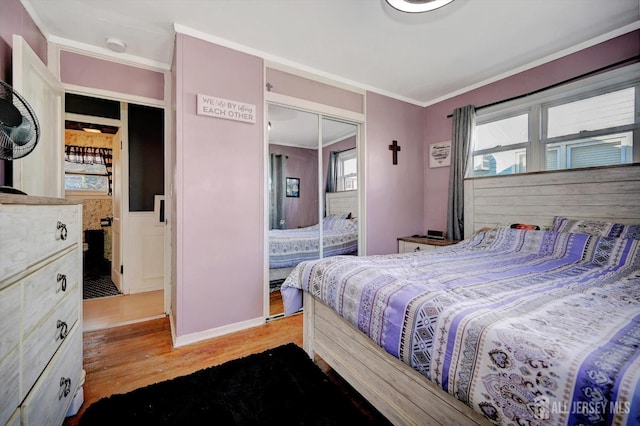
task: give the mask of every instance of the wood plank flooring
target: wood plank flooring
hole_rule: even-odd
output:
[[[163,317],[164,315],[164,290],[146,292],[128,295],[122,295],[83,300],[83,329],[85,332],[117,326]]]
[[[173,348],[168,317],[84,333],[83,340],[83,354],[86,377],[84,388],[85,401],[79,414],[66,419],[64,425],[69,426],[76,425],[81,414],[87,406],[103,397],[118,393],[125,393],[140,387],[191,373],[206,367],[217,365],[227,361],[263,351],[290,342],[302,345],[302,314],[269,322],[264,325],[178,348]]]
[[[85,401],[78,414],[65,420],[63,426],[74,426],[78,424],[81,415],[88,406],[101,398],[117,393],[125,393],[140,387],[188,374],[207,367],[221,364],[227,361],[256,353],[291,342],[302,347],[302,333],[303,313],[267,322],[263,325],[178,348],[173,348],[168,317],[83,333],[83,354],[86,379],[84,386]],[[326,372],[331,380],[339,385],[342,389],[365,414],[372,416],[375,411],[356,391],[351,388],[321,360],[317,360],[318,365]]]

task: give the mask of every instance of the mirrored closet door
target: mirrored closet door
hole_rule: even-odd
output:
[[[279,289],[281,284],[297,264],[303,261],[336,255],[358,255],[357,125],[326,117],[318,114],[273,104],[268,104],[268,183],[269,205],[268,235],[269,267],[268,287],[270,304],[270,318],[282,316],[284,309]]]

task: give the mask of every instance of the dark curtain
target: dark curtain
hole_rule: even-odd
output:
[[[476,117],[475,106],[468,105],[454,110],[453,117],[452,139],[451,146],[451,163],[449,177],[447,228],[447,238],[461,241],[464,237],[464,179],[466,172],[469,154],[472,143],[473,132],[475,127]]]
[[[109,187],[108,194],[112,195],[112,149],[108,148],[102,148],[87,146],[83,146],[65,145],[65,161],[81,164],[104,164],[106,168],[107,172]]]
[[[339,152],[335,151],[331,151],[329,154],[327,169],[327,176],[326,185],[325,189],[327,193],[332,193],[337,191],[337,184],[338,170],[337,163]]]
[[[283,155],[271,154],[270,159],[270,229],[285,229],[285,205],[286,187],[285,176],[286,156]]]

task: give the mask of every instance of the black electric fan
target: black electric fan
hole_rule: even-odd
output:
[[[40,136],[40,130],[38,120],[33,109],[23,97],[8,84],[0,80],[0,159],[12,161],[23,157],[32,152],[38,143]],[[0,192],[7,192],[22,193],[21,191],[8,187],[0,186]]]

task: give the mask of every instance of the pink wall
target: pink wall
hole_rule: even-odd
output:
[[[0,80],[12,84],[12,58],[13,34],[21,35],[44,63],[47,64],[47,42],[44,36],[35,24],[33,20],[23,7],[19,0],[0,0]],[[8,175],[12,173],[8,163],[0,159],[0,185],[7,185],[11,183]]]
[[[264,190],[263,97],[263,64],[262,59],[177,33],[176,48],[176,159],[175,178],[177,235],[176,248],[176,299],[173,304],[175,310],[177,337],[263,317]],[[252,124],[196,115],[196,97],[199,93],[256,105],[256,124]]]
[[[397,252],[397,238],[424,232],[423,210],[424,210],[423,119],[423,108],[377,94],[368,92],[366,98],[366,169],[365,173],[367,254],[380,254]],[[396,139],[402,150],[398,154],[398,165],[392,165],[392,153],[388,147]]]
[[[271,85],[271,91],[277,93],[286,95],[356,112],[363,113],[363,96],[360,94],[301,77],[275,69],[266,68],[266,82]]]
[[[425,108],[424,113],[424,150],[426,158],[429,144],[451,139],[451,119],[447,118],[455,108],[466,105],[480,106],[534,91],[640,54],[640,30],[627,34],[512,76]],[[449,167],[429,169],[427,157],[425,161],[424,229],[446,230],[447,199]]]
[[[63,50],[60,54],[60,71],[61,81],[65,83],[123,93],[156,99],[164,100],[164,77],[163,73],[99,59]]]
[[[286,166],[286,177],[295,177],[300,179],[300,198],[290,197],[285,198],[285,225],[286,229],[310,226],[318,223],[318,159],[317,150],[293,147],[271,144],[269,148],[270,153],[277,154],[287,155]]]

